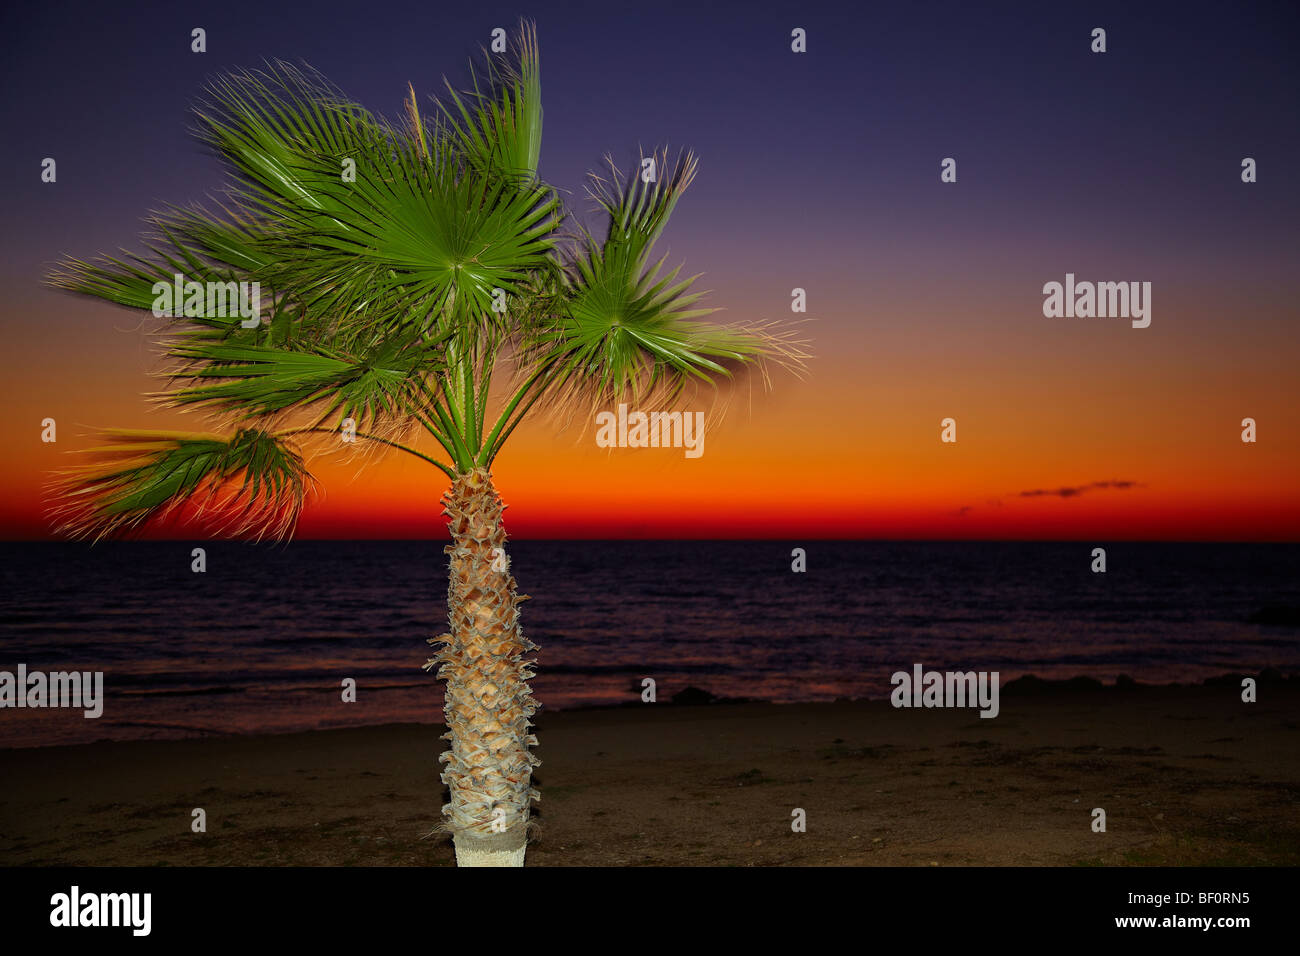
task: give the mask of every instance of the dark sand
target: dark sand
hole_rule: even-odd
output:
[[[527,855],[529,865],[1296,865],[1300,859],[1300,686],[1293,680],[1260,685],[1260,703],[1244,704],[1231,684],[1015,696],[1004,686],[1000,717],[980,720],[976,711],[894,709],[885,701],[806,705],[739,704],[686,707],[667,704],[539,715],[538,828]],[[438,778],[441,726],[394,725],[277,736],[191,739],[0,751],[0,865],[452,865],[454,852],[446,836],[430,835],[444,794]],[[190,833],[191,809],[207,811],[207,834]],[[807,810],[807,833],[791,833],[791,810]],[[1090,830],[1092,808],[1107,810],[1107,833]]]

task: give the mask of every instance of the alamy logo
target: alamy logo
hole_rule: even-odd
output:
[[[627,403],[619,403],[618,412],[602,411],[596,415],[596,442],[599,447],[655,448],[664,447],[684,448],[686,458],[697,458],[702,455],[705,429],[703,412],[656,412],[628,411]]]
[[[1042,290],[1045,297],[1043,315],[1050,318],[1068,317],[1131,318],[1133,328],[1147,328],[1151,322],[1151,282],[1075,282],[1074,273],[1067,273],[1065,284],[1054,281],[1046,283]]]
[[[151,313],[157,318],[169,317],[214,318],[240,317],[243,328],[253,328],[260,324],[260,282],[208,282],[186,281],[182,274],[175,274],[173,283],[159,281],[152,286],[152,293],[155,297]]]
[[[68,893],[56,893],[51,898],[50,925],[56,927],[131,927],[135,936],[148,936],[151,931],[151,893],[81,893],[78,886],[73,885]]]
[[[999,712],[999,672],[951,672],[923,671],[922,664],[914,664],[912,675],[902,671],[895,672],[890,679],[895,688],[891,694],[891,703],[895,708],[912,707],[947,707],[951,708],[980,707],[980,718],[995,718]]]
[[[18,664],[17,673],[0,670],[0,708],[82,708],[86,719],[100,718],[103,711],[103,672],[51,672],[47,674],[37,671],[28,672],[25,664]]]

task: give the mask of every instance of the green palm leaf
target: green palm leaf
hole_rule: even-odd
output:
[[[292,289],[309,311],[334,313],[340,320],[365,324],[419,322],[426,327],[450,312],[462,319],[492,316],[493,290],[516,294],[531,271],[547,267],[559,205],[551,189],[537,184],[523,187],[457,151],[446,133],[436,134],[430,147],[421,130],[401,132],[379,123],[363,111],[282,64],[274,74],[246,74],[227,80],[214,91],[214,104],[201,114],[207,138],[241,175],[242,200],[275,224],[268,241],[274,266],[266,276],[278,287]],[[341,175],[343,160],[355,162],[355,182]]]
[[[515,62],[497,70],[489,58],[487,84],[481,89],[475,76],[473,92],[459,93],[447,83],[451,102],[440,104],[451,135],[462,154],[476,167],[525,184],[535,180],[539,160],[542,134],[542,117],[539,61],[534,26],[524,23],[516,39],[518,54]]]
[[[189,210],[173,209],[150,218],[156,232],[145,243],[153,258],[127,253],[123,257],[103,256],[92,262],[70,258],[47,279],[54,287],[107,300],[131,308],[153,311],[162,286],[173,287],[178,275],[182,282],[219,283],[261,282],[269,272],[273,260],[266,248],[268,227],[237,209],[223,208],[225,220],[197,207]],[[270,303],[270,327],[245,328],[233,310],[228,315],[172,316],[185,333],[252,343],[266,341],[275,329],[283,340],[288,302],[281,302],[269,288],[263,300]]]
[[[731,374],[727,365],[753,361],[768,353],[769,340],[757,332],[716,326],[695,320],[716,310],[693,307],[704,295],[690,291],[695,277],[678,281],[680,267],[661,276],[664,259],[649,265],[649,256],[676,203],[695,176],[696,161],[689,153],[668,170],[665,156],[655,156],[657,168],[668,173],[647,184],[638,176],[626,184],[616,171],[613,184],[598,180],[591,193],[609,217],[609,232],[603,244],[585,233],[566,273],[566,306],[524,332],[530,360],[550,370],[551,380],[566,402],[572,397],[565,388],[575,388],[599,401],[627,393],[639,398],[661,387],[670,398],[691,378],[706,382]]]
[[[399,424],[426,405],[426,380],[439,361],[441,343],[433,338],[409,336],[381,340],[357,356],[323,346],[304,351],[218,342],[176,346],[171,353],[195,366],[175,373],[173,377],[193,383],[161,394],[166,404],[178,406],[199,405],[234,412],[245,419],[319,405],[318,424],[333,416],[354,418],[361,428],[380,420]]]
[[[312,480],[298,451],[283,439],[262,431],[244,428],[229,440],[216,436],[154,431],[113,431],[105,433],[112,443],[88,450],[94,461],[64,473],[58,482],[60,505],[55,515],[60,533],[75,537],[99,537],[131,530],[187,504],[214,517],[225,529],[259,536],[287,536],[293,529]]]

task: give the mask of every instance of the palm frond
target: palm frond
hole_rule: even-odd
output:
[[[201,406],[235,414],[236,422],[289,411],[315,413],[314,425],[332,418],[353,418],[359,428],[369,428],[378,422],[397,427],[426,405],[427,379],[441,366],[442,342],[435,338],[410,334],[379,340],[358,355],[314,345],[300,350],[222,342],[205,342],[175,345],[170,352],[190,367],[172,372],[172,378],[186,384],[156,395],[163,405],[174,407]]]
[[[680,267],[663,274],[664,258],[651,265],[648,259],[678,200],[695,176],[696,159],[687,153],[670,168],[666,156],[655,156],[661,175],[649,184],[637,176],[627,182],[615,169],[613,183],[597,179],[591,194],[609,217],[609,232],[602,243],[585,233],[566,273],[566,300],[562,309],[527,328],[523,335],[528,362],[548,369],[556,399],[563,405],[584,394],[598,401],[626,393],[641,399],[658,392],[664,400],[672,397],[692,378],[706,383],[731,374],[730,367],[756,361],[772,352],[770,338],[755,329],[731,328],[696,320],[716,310],[695,307],[704,294],[691,291],[695,278],[679,279]]]
[[[110,301],[131,308],[150,311],[161,319],[166,315],[155,308],[164,298],[173,307],[167,324],[185,333],[251,343],[267,341],[274,327],[283,337],[287,303],[279,299],[269,287],[262,298],[272,324],[246,327],[234,308],[185,316],[171,293],[177,282],[229,287],[261,281],[273,263],[267,248],[269,226],[238,209],[223,208],[221,217],[197,206],[189,209],[174,208],[152,215],[148,221],[155,230],[144,238],[148,256],[125,252],[120,256],[102,256],[91,262],[69,257],[47,277],[47,283],[53,287]]]
[[[306,227],[347,213],[336,191],[320,191],[299,176],[304,165],[328,161],[337,181],[342,181],[344,160],[352,159],[359,168],[376,159],[385,162],[391,145],[391,130],[364,108],[348,100],[315,72],[277,60],[265,70],[240,72],[221,77],[210,85],[207,99],[195,110],[200,124],[196,132],[234,172],[243,196],[271,220],[290,219]]]
[[[516,293],[531,271],[547,266],[559,204],[550,188],[537,184],[522,187],[467,160],[444,134],[427,141],[416,112],[411,130],[395,130],[301,74],[282,65],[273,73],[245,74],[227,79],[213,90],[214,104],[201,114],[205,137],[238,172],[244,191],[241,199],[275,223],[273,283],[293,291],[309,312],[335,314],[340,322],[392,324],[414,322],[427,326],[450,315],[463,324],[492,316],[493,290]],[[355,182],[341,176],[341,162],[355,161]]]
[[[460,152],[475,167],[524,184],[535,181],[540,153],[543,114],[541,105],[539,61],[534,24],[522,20],[515,40],[516,56],[499,67],[489,58],[487,62],[487,75],[482,86],[475,74],[471,91],[458,92],[447,82],[449,101],[439,103],[448,134],[454,139]]]
[[[111,431],[104,434],[111,443],[90,449],[91,462],[60,474],[55,484],[59,503],[54,515],[59,533],[75,537],[99,538],[140,528],[146,523],[186,507],[196,517],[210,520],[227,533],[282,537],[292,532],[312,481],[299,452],[289,442],[263,431],[245,428],[228,439],[219,436],[157,431]]]

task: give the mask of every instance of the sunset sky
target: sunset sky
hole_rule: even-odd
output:
[[[701,169],[658,249],[699,279],[723,322],[797,321],[814,354],[802,378],[778,371],[772,392],[743,381],[695,460],[676,449],[597,449],[590,423],[561,432],[540,420],[516,431],[494,469],[515,537],[667,537],[1300,540],[1300,240],[1299,28],[1291,5],[1101,4],[888,6],[704,4],[367,5],[321,0],[310,18],[260,3],[37,6],[4,11],[4,228],[0,261],[0,313],[6,332],[0,537],[47,538],[43,485],[104,427],[207,429],[202,417],[152,410],[143,396],[160,362],[135,313],[41,288],[40,279],[64,255],[87,257],[135,244],[148,210],[205,199],[225,182],[220,166],[191,138],[188,108],[211,75],[275,58],[306,61],[372,111],[397,116],[409,80],[422,96],[468,78],[467,60],[499,25],[512,31],[521,14],[537,21],[546,120],[540,172],[586,214],[582,181],[608,151],[627,169],[642,149],[692,147]],[[396,452],[369,467],[321,459],[312,469],[325,491],[299,524],[302,537],[439,537],[444,474]],[[1136,330],[1126,319],[1044,318],[1042,286],[1072,272],[1078,280],[1152,283],[1152,325]],[[807,289],[807,316],[790,313],[792,288]],[[190,53],[192,27],[206,29],[208,53]],[[807,29],[808,53],[790,52],[792,28]],[[1089,52],[1093,27],[1107,29],[1107,53]],[[57,183],[40,182],[42,158],[57,159]],[[40,442],[43,418],[58,421],[58,443]],[[955,418],[958,442],[940,443],[940,421]],[[1258,161],[1258,183],[1241,182],[1242,158]],[[939,181],[944,157],[957,159],[957,183]],[[1258,443],[1240,441],[1244,417],[1257,421]]]

